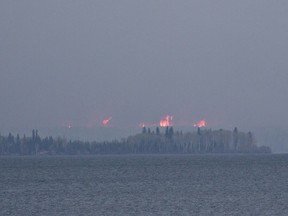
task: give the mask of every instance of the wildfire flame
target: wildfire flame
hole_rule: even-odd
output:
[[[107,118],[109,119],[104,119],[102,122],[102,123],[104,126],[108,126],[110,122],[112,119],[112,117]]]
[[[207,124],[205,119],[202,120],[192,126],[196,127],[206,127]]]
[[[171,116],[167,115],[166,117],[161,120],[160,121],[160,127],[163,127],[172,126],[172,124],[173,116]]]

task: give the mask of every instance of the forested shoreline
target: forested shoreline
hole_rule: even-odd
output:
[[[271,153],[271,149],[266,146],[257,146],[252,132],[241,132],[235,127],[233,131],[220,129],[216,130],[199,128],[195,131],[191,132],[174,131],[173,127],[166,127],[164,132],[160,132],[158,127],[153,131],[149,128],[144,127],[141,133],[131,136],[125,139],[101,142],[95,141],[90,142],[77,140],[69,140],[64,137],[58,137],[54,138],[51,136],[43,138],[39,136],[38,130],[32,130],[31,136],[26,136],[20,137],[18,133],[16,136],[10,133],[6,136],[0,135],[0,155],[69,155],[92,154],[196,154],[219,153]]]

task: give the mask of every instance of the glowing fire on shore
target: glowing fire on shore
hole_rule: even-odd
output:
[[[196,127],[200,127],[198,128],[205,127],[206,127],[207,124],[205,119],[202,120],[192,126]]]
[[[170,127],[174,125],[172,122],[173,122],[173,116],[167,115],[161,119],[159,123],[143,123],[143,122],[139,124],[139,127],[143,128],[146,127],[155,127],[159,126],[162,127]],[[205,119],[202,119],[202,120],[192,125],[195,127],[206,127],[207,125],[207,123]],[[190,123],[184,124],[179,124],[179,122],[178,122],[177,126],[188,126],[189,124]],[[191,126],[191,123],[190,124]]]
[[[112,119],[112,117],[107,118],[109,119],[104,119],[102,122],[103,126],[108,126],[110,122]]]
[[[162,120],[161,118],[159,125],[160,123],[160,127],[165,127],[172,126],[172,124],[173,116],[170,116],[169,115],[165,116]]]
[[[168,115],[164,117],[159,121],[161,122],[157,123],[141,123],[140,122],[139,127],[143,128],[146,127],[158,127],[156,126],[165,127],[172,126],[173,116]]]

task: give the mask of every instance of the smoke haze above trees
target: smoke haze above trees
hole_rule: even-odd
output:
[[[283,1],[249,0],[237,1],[176,1],[172,0],[158,1],[59,1],[53,0],[45,2],[33,0],[23,1],[14,1],[2,0],[0,4],[0,72],[1,76],[0,83],[0,131],[5,131],[46,127],[53,128],[62,126],[69,123],[76,127],[93,126],[112,116],[111,125],[115,127],[137,127],[142,122],[157,122],[162,115],[173,115],[175,120],[186,120],[190,124],[204,118],[215,128],[234,128],[235,125],[244,130],[251,130],[255,127],[288,127],[285,114],[288,109],[287,91],[288,47],[287,41],[288,35],[288,1]]]

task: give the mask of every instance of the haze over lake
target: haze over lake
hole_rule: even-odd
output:
[[[22,134],[35,128],[52,131],[58,128],[71,127],[92,129],[103,126],[103,121],[110,119],[109,126],[121,130],[136,130],[141,123],[159,124],[160,119],[168,115],[173,116],[174,127],[191,127],[200,120],[207,119],[207,127],[216,128],[232,129],[236,126],[242,131],[259,131],[284,130],[281,134],[282,143],[269,143],[280,149],[288,143],[285,138],[288,127],[286,112],[288,108],[287,96],[288,36],[288,2],[263,0],[247,1],[225,0],[215,1],[185,0],[178,2],[172,0],[158,1],[76,1],[59,1],[53,0],[46,2],[31,0],[19,2],[4,0],[0,2],[0,72],[1,76],[0,83],[0,129],[1,133],[18,132]],[[85,139],[85,133],[79,133],[81,138]]]
[[[287,203],[288,154],[251,154],[257,152],[288,153],[288,42],[288,0],[252,0],[180,0],[118,0],[114,1],[98,0],[41,1],[37,0],[14,1],[0,0],[0,215],[206,215],[281,215],[288,216]],[[133,155],[55,156],[55,154],[106,154],[117,153]],[[180,155],[168,155],[176,152]],[[143,153],[148,155],[134,155]]]

